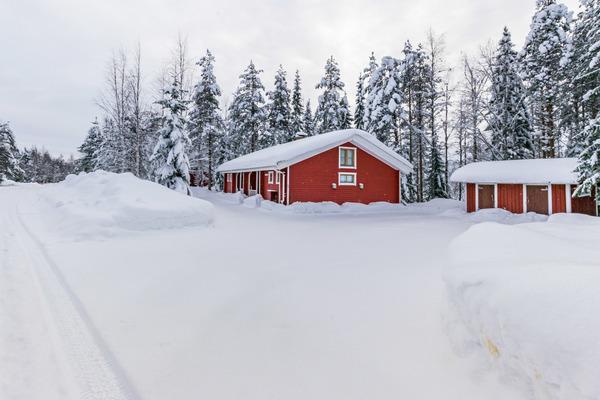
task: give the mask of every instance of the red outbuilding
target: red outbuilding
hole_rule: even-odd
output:
[[[598,206],[595,199],[595,193],[586,197],[572,197],[577,183],[577,175],[574,171],[577,165],[577,158],[556,158],[554,159],[537,159],[477,162],[469,164],[456,170],[449,179],[453,182],[465,183],[466,207],[468,212],[489,208],[500,208],[515,213],[535,212],[548,215],[556,213],[579,213],[598,216]]]
[[[347,129],[317,135],[274,146],[245,155],[222,164],[217,171],[224,175],[224,192],[233,193],[240,191],[247,195],[259,194],[265,199],[284,204],[291,204],[295,202],[314,202],[331,201],[340,204],[347,202],[369,203],[381,201],[399,204],[401,197],[401,176],[412,171],[412,164],[367,132],[355,129]]]

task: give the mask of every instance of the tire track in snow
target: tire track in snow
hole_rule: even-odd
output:
[[[80,393],[79,400],[136,400],[141,399],[129,383],[124,373],[96,330],[78,298],[70,288],[61,272],[48,254],[44,246],[38,238],[26,225],[17,207],[15,211],[17,236],[31,263],[32,267],[41,287],[51,313],[52,321],[56,328],[60,341],[59,345],[70,366]]]

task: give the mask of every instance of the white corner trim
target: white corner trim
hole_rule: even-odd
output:
[[[475,211],[479,211],[479,184],[476,183],[475,186]]]
[[[525,184],[523,184],[523,190],[522,188],[523,194],[523,213],[527,213],[527,185]]]
[[[498,208],[498,184],[494,184],[494,208]]]
[[[566,212],[568,213],[572,213],[572,200],[571,195],[572,197],[571,190],[571,186],[570,184],[566,184],[565,186],[566,200]]]
[[[289,205],[290,191],[290,168],[288,165],[286,176],[287,185],[286,194],[286,205]]]
[[[338,186],[356,186],[357,184],[357,173],[355,172],[338,172]],[[341,176],[343,175],[353,175],[354,177],[354,182],[352,183],[342,183],[341,180]]]
[[[552,189],[552,184],[548,184],[547,186],[548,188],[548,192],[547,190],[548,196],[548,215],[552,215],[553,214],[552,203],[553,198]]]

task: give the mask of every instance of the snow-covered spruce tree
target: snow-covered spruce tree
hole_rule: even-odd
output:
[[[340,129],[348,120],[347,115],[350,111],[344,107],[343,100],[345,96],[344,88],[344,84],[341,80],[339,67],[332,55],[327,61],[325,67],[325,74],[321,80],[316,86],[316,89],[322,89],[323,91],[319,97],[315,117],[316,133],[322,133]]]
[[[446,187],[444,166],[438,146],[437,134],[434,134],[431,141],[427,172],[427,197],[429,201],[436,198],[448,198]]]
[[[14,136],[8,122],[0,122],[0,182],[6,179],[15,180],[21,180],[23,177],[23,172],[19,165],[19,152],[16,146]]]
[[[191,110],[189,116],[188,125],[192,151],[192,168],[207,181],[209,191],[213,187],[217,177],[216,168],[222,157],[223,146],[224,125],[219,104],[219,99],[221,91],[214,74],[214,66],[215,58],[208,49],[206,53],[197,63],[201,70],[200,77],[193,90]]]
[[[393,147],[398,150],[400,146],[398,127],[398,119],[402,112],[403,93],[401,87],[403,68],[402,64],[398,59],[391,57],[383,57],[380,66],[373,72],[368,85],[368,96],[366,100],[366,104],[364,118],[364,124],[369,132],[376,136],[378,140]]]
[[[255,151],[259,149],[273,145],[275,141],[273,137],[265,133],[266,117],[264,87],[260,79],[259,74],[263,71],[256,68],[252,60],[249,65],[240,77],[240,84],[234,95],[233,100],[229,108],[228,123],[229,133],[229,151],[230,157],[235,157]]]
[[[563,97],[571,96],[576,119],[574,128],[568,138],[566,156],[577,156],[583,151],[586,140],[587,129],[581,129],[591,120],[597,117],[600,106],[600,0],[587,0],[581,2],[583,7],[575,22],[572,38],[572,52],[571,63],[567,69],[568,79],[570,80],[563,91]]]
[[[573,196],[590,196],[595,186],[596,200],[600,202],[600,118],[596,118],[589,123],[585,130],[584,134],[586,137],[585,148],[581,153],[578,160],[578,166],[576,170],[579,178],[579,184]]]
[[[312,136],[316,134],[315,121],[312,112],[310,100],[308,98],[305,108],[303,119],[303,129],[307,137],[308,136]]]
[[[302,100],[301,87],[301,80],[300,75],[298,70],[296,70],[292,92],[291,107],[291,118],[290,127],[292,135],[296,137],[299,133],[304,131],[303,117],[304,115],[304,108]],[[305,131],[303,135],[306,135]]]
[[[570,54],[570,41],[568,35],[570,28],[571,14],[565,5],[556,3],[556,0],[537,0],[537,9],[530,26],[530,31],[526,38],[523,50],[520,54],[520,58],[532,112],[533,121],[538,141],[537,155],[547,159],[557,156],[557,150],[559,141],[558,118],[560,114],[559,105],[559,91],[564,78],[564,69]]]
[[[163,112],[162,126],[159,132],[159,137],[152,156],[152,160],[157,161],[160,165],[156,172],[156,178],[157,182],[173,190],[191,196],[190,185],[189,161],[186,151],[186,147],[190,145],[190,141],[185,129],[185,122],[183,115],[187,107],[187,103],[183,98],[183,92],[175,76],[171,87],[164,92],[164,99],[156,102],[162,106]]]
[[[339,129],[348,129],[352,127],[353,121],[353,117],[350,108],[348,100],[345,94],[340,101],[339,116],[340,124]]]
[[[525,101],[526,94],[518,70],[517,54],[514,48],[509,30],[505,27],[497,49],[491,73],[491,96],[489,104],[489,116],[488,121],[491,132],[491,144],[494,149],[493,154],[504,160],[532,158],[533,154],[530,118]]]
[[[83,155],[79,160],[79,170],[86,172],[91,172],[98,169],[99,164],[98,159],[102,143],[102,136],[99,124],[97,120],[95,120],[90,128],[84,141],[78,150]]]
[[[365,129],[364,123],[365,107],[366,98],[365,97],[365,83],[364,76],[361,72],[357,81],[356,86],[355,110],[354,113],[354,124],[357,129]]]
[[[267,94],[270,101],[268,105],[267,128],[269,135],[273,137],[275,144],[286,143],[294,139],[294,133],[291,128],[291,121],[290,92],[287,83],[286,72],[281,65],[276,73],[274,83],[274,89]],[[264,145],[270,145],[268,142]]]

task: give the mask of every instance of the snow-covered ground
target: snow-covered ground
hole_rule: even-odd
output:
[[[457,202],[439,201],[417,206],[304,204],[283,208],[272,203],[197,190],[196,195],[209,201],[189,199],[131,176],[93,175],[70,178],[62,184],[42,186],[12,186],[0,188],[0,363],[0,399],[309,399],[527,399],[527,389],[506,383],[519,381],[509,374],[499,374],[479,357],[457,355],[447,334],[449,324],[454,338],[459,326],[479,323],[475,318],[462,321],[447,317],[447,296],[441,271],[448,262],[447,245],[480,220],[499,220],[512,223],[535,218],[504,215],[499,211],[467,216]],[[173,218],[167,227],[152,222],[155,211],[157,221]],[[462,331],[460,344],[464,349],[467,334]],[[489,336],[500,347],[503,342]]]
[[[451,305],[448,321],[455,344],[461,351],[483,354],[489,364],[498,368],[510,379],[517,382],[537,399],[600,399],[600,219],[583,215],[556,214],[550,217],[547,223],[520,224],[512,226],[488,223],[475,225],[451,244],[451,262],[444,275],[448,288]]]

